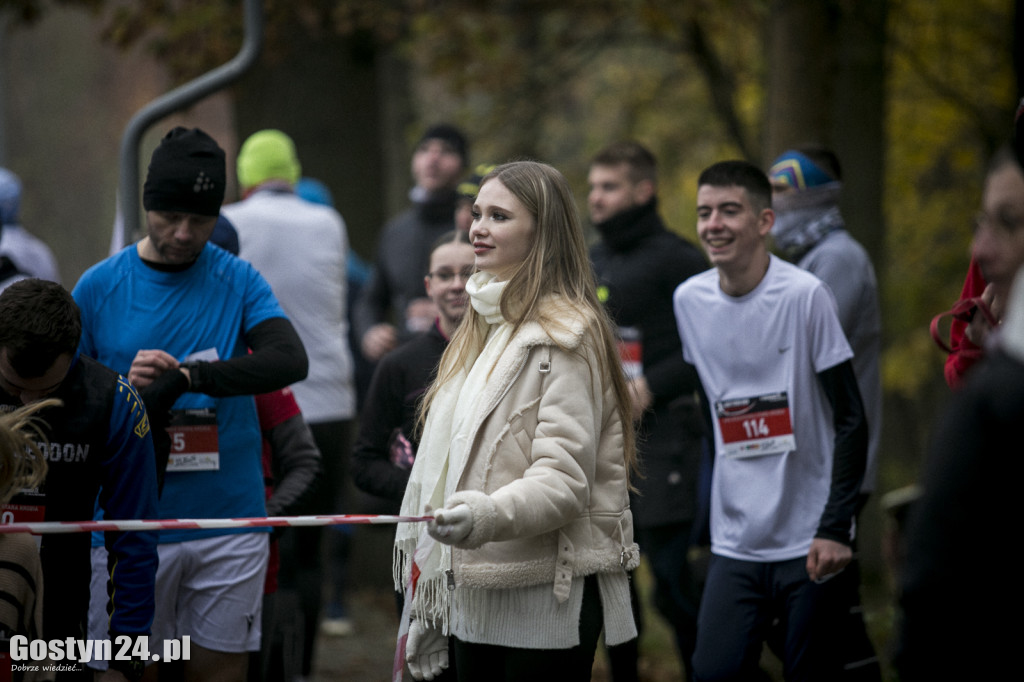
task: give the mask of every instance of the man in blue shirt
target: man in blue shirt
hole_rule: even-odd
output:
[[[166,469],[159,511],[160,518],[225,518],[265,516],[259,423],[252,395],[280,389],[306,377],[308,362],[301,341],[275,299],[267,282],[247,263],[208,242],[223,201],[226,174],[224,151],[203,130],[171,129],[154,152],[143,191],[148,233],[141,241],[88,269],[73,290],[83,316],[82,352],[126,373],[133,384],[148,395],[155,427],[166,424]],[[187,671],[216,671],[223,679],[244,680],[248,652],[259,650],[261,600],[267,557],[267,528],[161,531],[156,611],[151,649],[159,650],[161,640],[191,636],[192,653]],[[170,415],[153,404],[171,406]]]

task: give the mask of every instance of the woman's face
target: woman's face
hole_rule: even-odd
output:
[[[993,293],[1005,300],[1008,295],[1014,276],[1024,263],[1024,175],[1015,163],[1005,163],[988,176],[983,194],[982,209],[977,222],[973,242],[973,253],[986,279],[992,286]]]
[[[484,184],[480,189],[472,210],[473,220],[469,233],[476,259],[475,264],[479,270],[493,274],[499,281],[507,280],[528,255],[534,238],[535,220],[525,206],[497,179],[492,179]]]
[[[468,304],[468,296],[465,290],[466,283],[473,272],[475,256],[471,245],[463,242],[450,242],[437,247],[430,256],[430,271],[425,278],[425,287],[428,295],[437,306],[445,327],[452,329],[460,323]]]

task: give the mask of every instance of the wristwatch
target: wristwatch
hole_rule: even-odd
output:
[[[199,361],[193,360],[185,362],[179,364],[179,369],[184,370],[188,370],[189,388],[188,387],[189,392],[201,392],[200,387],[200,364],[206,364]]]

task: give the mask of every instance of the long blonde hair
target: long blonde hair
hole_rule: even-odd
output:
[[[541,306],[543,298],[554,297],[563,305],[577,311],[587,322],[587,335],[593,339],[598,358],[598,376],[611,380],[622,423],[625,459],[628,471],[635,472],[637,467],[634,428],[631,417],[631,398],[621,366],[611,323],[596,294],[596,284],[588,255],[582,227],[569,184],[559,171],[548,165],[531,161],[518,161],[497,166],[481,180],[480,187],[491,181],[498,181],[520,201],[533,217],[535,225],[534,239],[527,255],[508,279],[501,297],[500,307],[503,317],[513,325],[513,335],[525,322],[536,322],[554,338],[553,330],[565,329],[565,323],[550,306]],[[431,403],[441,386],[456,375],[485,346],[487,329],[475,309],[470,305],[441,359],[437,378],[428,390],[420,407],[420,424],[424,422]]]
[[[48,407],[61,405],[61,400],[50,399],[30,404],[0,416],[0,504],[6,503],[23,488],[34,488],[41,484],[45,478],[48,467],[45,450],[46,437],[43,433],[40,420],[35,416],[37,412]]]

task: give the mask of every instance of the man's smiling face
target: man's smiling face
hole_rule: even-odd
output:
[[[752,204],[747,190],[738,186],[722,186],[700,185],[697,196],[697,230],[700,241],[713,266],[728,270],[742,269],[749,263],[771,227],[772,209],[758,209]]]

